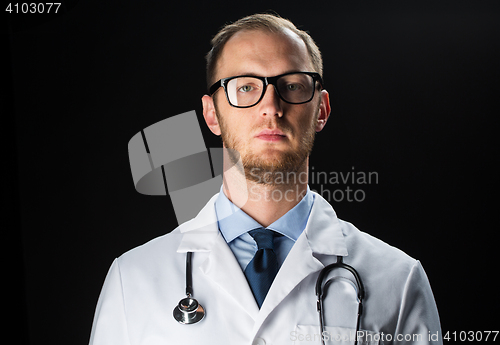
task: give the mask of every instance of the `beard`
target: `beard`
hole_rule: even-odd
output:
[[[304,133],[298,145],[298,149],[294,151],[280,152],[270,158],[266,158],[259,154],[256,154],[250,147],[245,153],[243,150],[243,145],[236,135],[230,132],[215,106],[221,133],[222,140],[232,164],[238,166],[237,163],[241,157],[245,178],[249,181],[264,185],[274,186],[295,184],[297,180],[296,174],[302,169],[306,161],[312,150],[316,133],[315,128],[316,121],[319,115],[319,106],[316,110],[315,116]],[[282,120],[278,117],[277,127],[285,133],[290,133],[290,127]]]

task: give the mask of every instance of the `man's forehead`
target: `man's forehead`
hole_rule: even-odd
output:
[[[312,66],[305,42],[296,34],[285,27],[281,32],[272,32],[261,29],[249,29],[240,31],[234,34],[226,43],[223,49],[217,65],[217,70],[219,77],[226,77],[219,74],[226,72],[231,73],[231,70],[236,70],[255,67],[255,65],[264,65],[273,64],[280,60],[289,60],[290,68],[306,69],[311,70]]]

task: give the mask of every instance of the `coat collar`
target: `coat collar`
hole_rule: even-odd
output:
[[[341,227],[340,222],[335,212],[329,203],[321,196],[315,192],[315,199],[308,222],[304,231],[306,237],[309,245],[313,253],[320,254],[343,256],[347,256],[348,254],[346,243]]]
[[[315,192],[311,192],[315,194],[314,202],[308,222],[302,236],[306,236],[307,240],[312,252],[316,254],[347,256],[348,254],[346,244],[337,215],[331,206],[322,196]],[[198,214],[195,218],[179,226],[180,232],[184,234],[178,248],[177,252],[181,253],[190,251],[195,252],[206,252],[211,251],[214,239],[219,235],[218,223],[214,205],[219,193],[213,196],[202,210]]]
[[[219,233],[217,217],[216,216],[214,204],[218,196],[218,193],[213,196],[202,210],[198,214],[195,218],[180,225],[179,228],[180,232],[184,234],[177,250],[178,253],[191,252],[208,252],[212,250],[213,242]]]

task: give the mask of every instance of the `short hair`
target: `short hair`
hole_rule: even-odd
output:
[[[320,50],[310,35],[305,31],[299,29],[289,20],[274,14],[266,14],[254,14],[240,19],[233,23],[228,24],[222,27],[219,32],[215,35],[211,41],[212,48],[206,56],[207,80],[207,89],[216,81],[213,79],[216,71],[217,63],[224,47],[227,42],[232,36],[238,32],[246,30],[257,30],[266,31],[272,33],[279,33],[287,29],[298,35],[306,45],[314,70],[322,76],[323,72],[323,64]]]

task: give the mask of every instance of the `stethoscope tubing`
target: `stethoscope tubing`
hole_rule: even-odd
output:
[[[190,297],[191,297],[193,293],[192,274],[192,256],[193,252],[187,252],[186,257],[186,295]]]
[[[331,278],[324,283],[324,280],[331,271],[337,268],[345,269],[352,273],[356,281],[358,288],[357,292],[358,302],[358,307],[355,340],[355,345],[358,345],[358,334],[360,327],[360,322],[363,311],[363,300],[365,296],[364,286],[358,272],[351,266],[343,263],[343,256],[338,256],[336,262],[325,267],[321,270],[316,281],[315,290],[317,298],[317,310],[319,314],[321,333],[321,344],[325,345],[323,335],[325,330],[324,313],[324,299],[327,288],[335,278]],[[199,305],[196,299],[192,298],[193,293],[192,272],[192,252],[186,252],[186,293],[187,297],[181,300],[174,310],[174,317],[180,324],[193,324],[202,320],[205,315],[205,311],[201,305]],[[189,302],[189,305],[183,304],[183,300]]]

